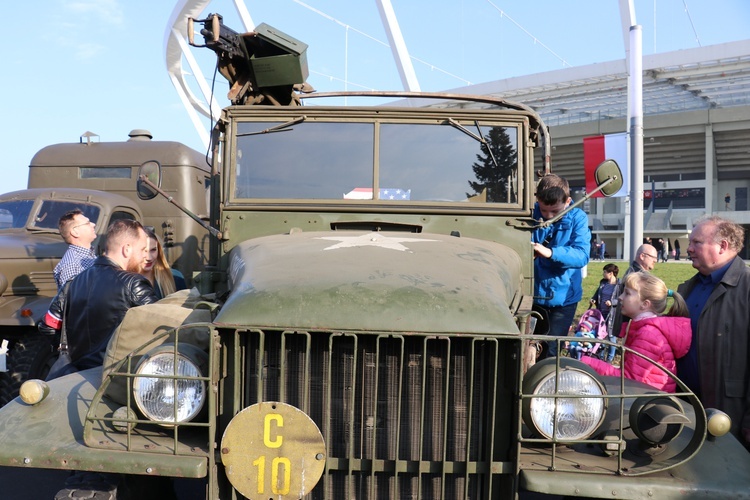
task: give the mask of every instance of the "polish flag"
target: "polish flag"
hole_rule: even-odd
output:
[[[619,133],[606,135],[592,136],[583,138],[584,154],[584,163],[586,186],[586,193],[596,189],[596,182],[594,174],[597,166],[604,161],[610,159],[616,161],[622,172],[623,176],[623,184],[621,189],[612,196],[616,197],[627,196],[629,191],[627,140],[627,133]],[[599,192],[591,197],[603,197],[603,193]]]

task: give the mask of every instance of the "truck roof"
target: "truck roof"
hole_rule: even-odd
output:
[[[131,208],[140,214],[140,210],[138,206],[134,206],[132,200],[120,194],[88,189],[72,188],[60,187],[62,188],[34,188],[21,190],[0,194],[0,200],[29,199],[35,199],[41,195],[46,199],[55,199],[77,201],[109,207],[124,206]]]
[[[206,164],[205,155],[181,143],[172,141],[131,140],[124,142],[101,142],[61,143],[44,147],[35,154],[30,163],[30,168],[37,167],[68,167],[72,165],[89,166],[137,166],[145,162],[158,158],[162,165],[189,165],[197,167],[206,172],[210,172],[210,167]],[[123,144],[127,144],[127,154],[122,154]]]

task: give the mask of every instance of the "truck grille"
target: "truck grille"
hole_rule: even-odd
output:
[[[514,488],[515,454],[512,437],[518,425],[513,395],[518,391],[518,341],[469,335],[455,336],[398,335],[365,333],[246,331],[239,333],[240,367],[245,376],[242,392],[244,407],[263,401],[280,401],[299,407],[312,418],[321,430],[328,449],[326,469],[311,498],[375,499],[380,498],[495,498]]]

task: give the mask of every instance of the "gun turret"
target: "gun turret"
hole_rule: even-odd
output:
[[[224,25],[222,16],[218,14],[211,14],[205,19],[188,18],[188,40],[191,46],[209,48],[217,54],[218,62],[218,71],[226,78],[230,85],[228,97],[234,105],[257,104],[269,104],[283,106],[292,106],[301,105],[297,92],[312,92],[312,88],[304,81],[308,75],[306,52],[307,45],[264,23],[260,25],[252,32],[240,34]],[[194,43],[194,23],[202,24],[201,34],[204,38],[204,45]]]

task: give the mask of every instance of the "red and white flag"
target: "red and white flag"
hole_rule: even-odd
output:
[[[629,189],[627,138],[627,133],[612,134],[586,137],[583,139],[584,153],[584,162],[586,185],[586,192],[590,192],[597,187],[594,173],[598,165],[604,161],[610,159],[616,161],[622,172],[623,176],[623,184],[621,189],[612,196],[619,197],[628,195]],[[603,193],[599,192],[591,197],[603,197]]]

